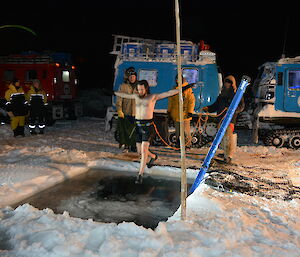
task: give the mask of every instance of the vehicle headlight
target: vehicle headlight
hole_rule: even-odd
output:
[[[265,96],[265,100],[269,100],[273,98],[274,97],[274,93],[272,92],[267,92]]]

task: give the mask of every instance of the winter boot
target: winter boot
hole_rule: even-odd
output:
[[[17,127],[14,131],[13,129],[14,137],[15,137],[19,136],[18,135]]]
[[[129,151],[129,146],[127,145],[125,145],[123,151],[121,152],[126,153],[130,152]]]
[[[231,164],[232,162],[232,158],[230,157],[226,157],[225,159],[224,157],[224,162],[227,164]]]
[[[35,130],[35,128],[30,128],[29,131],[31,135],[36,135],[37,134]]]
[[[18,127],[19,131],[19,135],[23,137],[25,137],[24,128],[24,126],[20,126]]]
[[[35,130],[36,126],[34,123],[29,123],[28,128],[29,126],[29,131],[31,135],[36,135],[37,134]]]
[[[14,135],[14,137],[21,136],[25,136],[24,133],[24,127],[22,127],[18,126],[14,131],[13,129]]]
[[[44,130],[45,126],[44,124],[40,124],[38,125],[39,129],[39,134],[44,134]]]
[[[135,146],[129,146],[129,152],[137,152],[137,147]]]

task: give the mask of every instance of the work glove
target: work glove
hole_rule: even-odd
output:
[[[124,113],[120,110],[116,112],[118,113],[118,118],[124,118]]]
[[[203,110],[201,111],[208,112],[208,107],[207,106],[201,109]]]
[[[189,118],[193,117],[193,113],[188,113],[187,116]]]

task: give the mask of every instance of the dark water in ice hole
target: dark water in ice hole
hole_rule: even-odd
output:
[[[95,221],[120,223],[124,221],[129,222],[133,222],[144,227],[153,229],[158,225],[159,221],[166,221],[169,217],[173,215],[180,205],[180,181],[170,178],[145,176],[142,185],[136,185],[134,182],[136,173],[96,170],[90,170],[86,174],[73,178],[53,187],[25,200],[21,203],[29,203],[39,209],[50,208],[56,213],[62,213],[67,210],[72,217],[87,219],[91,218]]]

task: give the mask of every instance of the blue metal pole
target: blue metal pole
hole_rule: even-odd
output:
[[[247,86],[248,86],[251,79],[247,76],[243,76],[242,80],[232,101],[223,120],[219,129],[215,137],[207,155],[206,156],[198,174],[190,190],[190,194],[194,192],[196,188],[200,185],[203,179],[203,178],[209,167],[209,165],[220,143],[232,118],[234,114],[236,109],[238,106]]]

